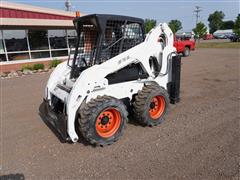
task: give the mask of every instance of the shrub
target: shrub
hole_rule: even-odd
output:
[[[27,64],[25,65],[23,65],[21,69],[21,71],[28,70],[33,70],[33,67],[31,65]]]
[[[53,60],[49,63],[49,67],[51,68],[55,67],[63,61],[56,59],[55,59]]]
[[[44,68],[44,64],[34,64],[33,66],[33,70],[45,69]]]

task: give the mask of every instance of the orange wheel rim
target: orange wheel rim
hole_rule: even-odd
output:
[[[151,101],[150,103],[149,112],[151,118],[153,119],[157,119],[164,113],[165,107],[165,103],[166,105],[164,97],[159,95],[160,96],[154,96]]]
[[[116,133],[120,126],[121,122],[121,116],[119,111],[114,108],[109,108],[100,113],[101,114],[97,117],[96,124],[96,130],[99,136],[106,138],[108,138],[112,136]]]

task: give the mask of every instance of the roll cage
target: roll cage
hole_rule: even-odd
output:
[[[130,17],[126,16],[110,15],[98,14],[93,14],[76,18],[73,20],[77,33],[77,41],[74,56],[71,67],[71,78],[77,78],[81,72],[91,66],[96,64],[100,64],[108,60],[129,49],[144,41],[144,21],[139,18]]]

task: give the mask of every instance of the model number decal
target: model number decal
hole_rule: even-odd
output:
[[[123,58],[118,61],[118,64],[120,64],[128,60],[129,58],[130,60],[130,56],[127,56]]]

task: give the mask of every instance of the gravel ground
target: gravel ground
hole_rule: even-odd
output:
[[[1,80],[1,140],[1,165],[0,175],[19,174],[28,179],[151,179],[236,179],[240,179],[239,168],[239,133],[239,102],[240,98],[239,89],[239,49],[198,49],[190,55],[192,56],[182,59],[182,68],[181,101],[178,105],[170,105],[170,112],[166,121],[159,126],[151,128],[145,128],[130,123],[120,140],[114,144],[103,148],[99,147],[95,148],[91,146],[80,143],[73,144],[61,143],[58,139],[44,123],[38,115],[38,108],[42,100],[43,90],[50,73],[31,75],[17,78]]]

